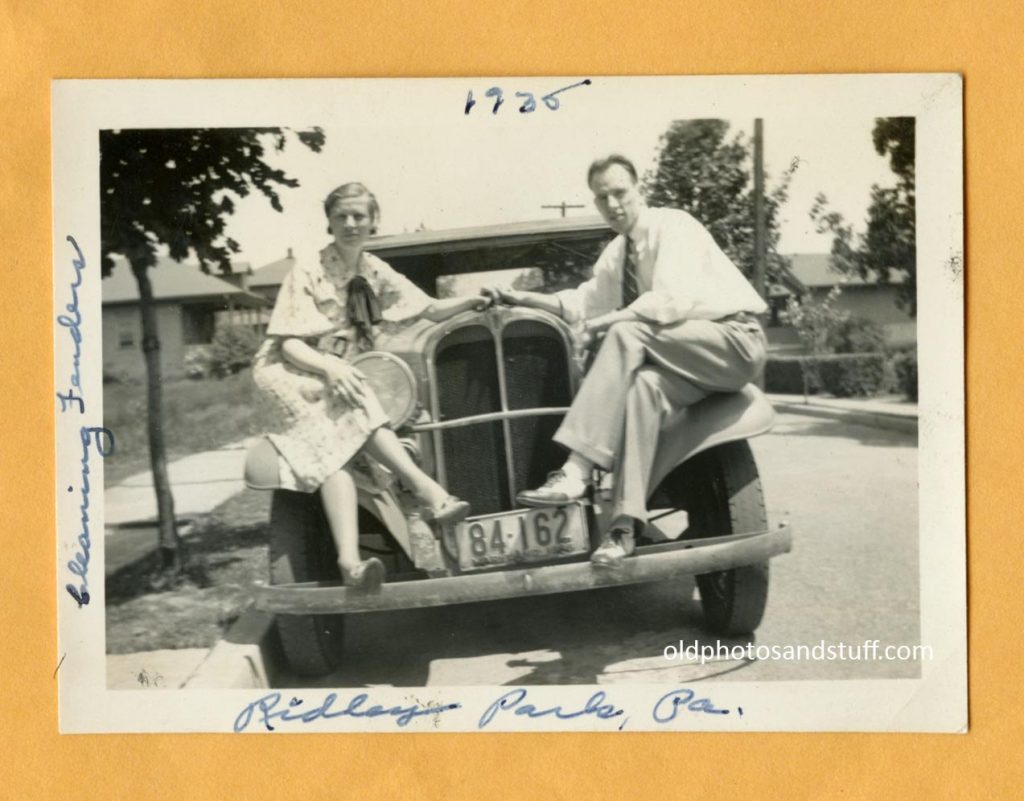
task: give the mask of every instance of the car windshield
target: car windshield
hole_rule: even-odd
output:
[[[483,287],[500,286],[520,290],[544,290],[544,271],[539,267],[525,267],[521,268],[442,275],[437,278],[437,296],[442,299],[459,296],[476,295]]]

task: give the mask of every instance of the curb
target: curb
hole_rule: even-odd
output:
[[[223,638],[214,645],[207,657],[184,683],[184,689],[270,689],[274,665],[284,664],[273,616],[250,606],[229,629]]]
[[[918,417],[914,415],[903,415],[844,409],[811,404],[772,401],[772,405],[775,410],[808,416],[830,419],[907,433],[918,434]]]

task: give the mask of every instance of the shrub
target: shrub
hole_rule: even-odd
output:
[[[885,356],[880,353],[858,354],[836,354],[817,358],[817,368],[822,388],[836,397],[869,397],[877,394],[883,389],[885,374]]]
[[[880,353],[885,351],[887,342],[884,330],[879,324],[868,318],[861,316],[851,316],[839,322],[828,332],[827,345],[830,351],[841,354],[858,353]]]
[[[260,337],[251,327],[236,325],[219,328],[215,334],[209,349],[210,355],[210,371],[215,375],[222,376],[235,373],[244,368],[250,366],[261,342]]]
[[[184,359],[184,368],[186,376],[190,378],[197,379],[204,378],[210,375],[212,371],[212,362],[211,347],[207,345],[192,345],[187,348]]]
[[[918,380],[917,357],[915,350],[909,350],[894,354],[892,364],[899,390],[903,392],[910,401],[918,402]]]
[[[765,371],[765,387],[767,392],[787,394],[803,394],[805,390],[804,370],[807,370],[807,385],[806,390],[810,395],[818,391],[819,385],[814,357],[772,357],[767,360]]]
[[[842,292],[840,285],[836,285],[823,297],[816,299],[812,296],[806,296],[801,299],[791,297],[787,302],[787,314],[789,322],[794,328],[806,348],[813,354],[821,354],[829,352],[829,343],[833,332],[849,318],[849,313],[838,309],[835,305]]]

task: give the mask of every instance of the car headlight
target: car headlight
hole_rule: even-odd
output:
[[[381,405],[393,428],[398,429],[407,423],[416,411],[418,400],[416,379],[410,367],[403,361],[390,353],[375,351],[371,351],[352,358],[352,363],[365,377]]]

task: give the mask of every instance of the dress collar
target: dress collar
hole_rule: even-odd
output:
[[[335,243],[331,242],[321,250],[321,263],[335,273],[342,277],[347,278],[364,272],[363,268],[368,254],[361,252],[359,260],[354,268],[349,267],[342,256]]]

